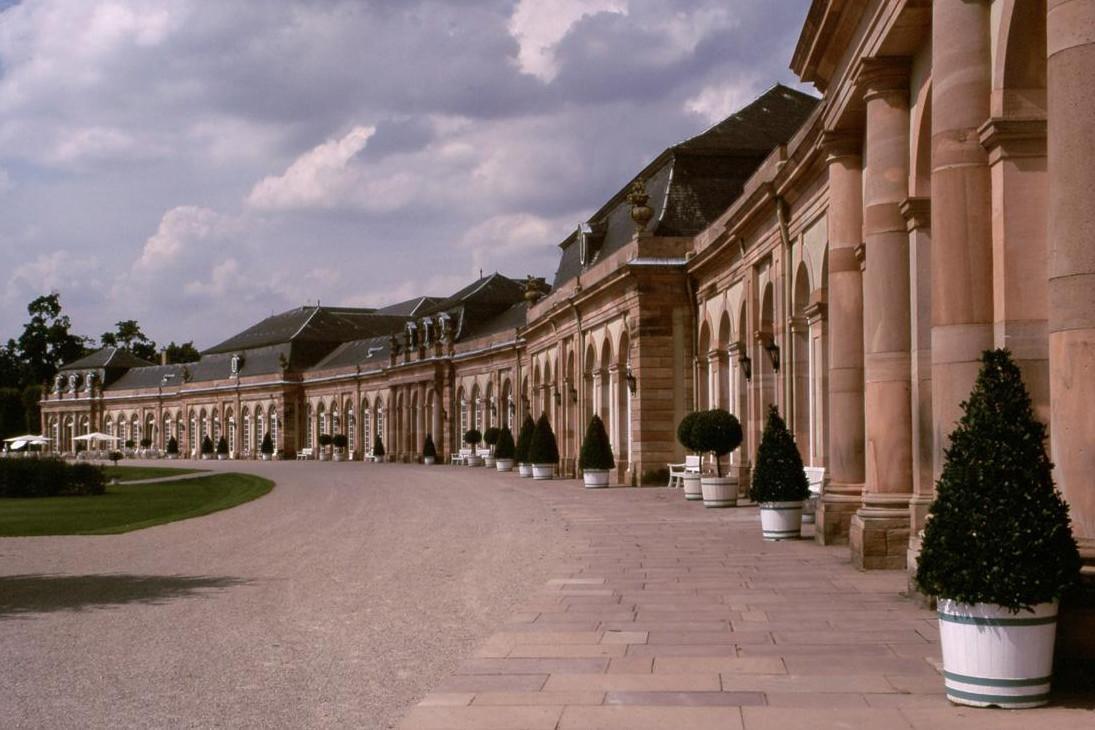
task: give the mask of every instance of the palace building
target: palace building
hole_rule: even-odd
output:
[[[367,453],[377,432],[398,461],[417,460],[428,432],[444,458],[459,447],[462,432],[547,413],[559,437],[562,475],[574,475],[580,439],[592,413],[604,418],[617,456],[616,484],[663,484],[665,463],[682,460],[675,425],[689,410],[719,406],[739,415],[746,441],[731,458],[744,487],[768,404],[780,406],[807,464],[827,470],[816,535],[822,543],[848,543],[857,567],[900,568],[915,550],[948,439],[986,348],[1008,347],[1019,361],[1038,414],[1049,426],[1051,455],[1087,564],[1095,563],[1095,58],[1095,0],[813,0],[791,62],[795,74],[823,94],[819,99],[779,85],[714,127],[664,151],[559,244],[559,266],[552,281],[489,275],[446,297],[426,296],[378,310],[308,306],[271,317],[203,353],[197,364],[150,364],[109,348],[66,366],[42,404],[43,431],[68,451],[75,435],[100,429],[162,448],[171,435],[191,454],[203,436],[226,436],[234,458],[253,458],[266,432],[285,458],[317,446],[318,433],[345,433],[356,459]]]

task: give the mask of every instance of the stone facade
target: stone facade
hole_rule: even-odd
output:
[[[550,287],[533,287],[527,302],[517,281],[489,276],[454,298],[423,300],[370,314],[403,318],[382,333],[311,342],[264,342],[259,349],[283,348],[284,366],[255,373],[221,364],[199,379],[165,365],[160,381],[129,385],[133,370],[75,364],[43,403],[43,428],[67,448],[74,434],[96,429],[148,434],[161,446],[167,432],[179,435],[185,452],[203,432],[228,433],[235,457],[253,456],[262,433],[270,430],[286,457],[316,445],[319,432],[349,432],[353,456],[361,458],[379,428],[395,459],[416,460],[425,432],[432,433],[444,459],[472,424],[482,428],[546,412],[560,437],[561,474],[574,475],[580,439],[593,412],[604,418],[618,458],[617,484],[660,484],[665,463],[684,456],[673,435],[679,418],[692,409],[721,405],[740,416],[746,442],[731,458],[744,489],[768,403],[780,406],[808,464],[827,469],[816,538],[822,543],[849,543],[855,565],[865,569],[904,567],[914,555],[946,444],[985,348],[1008,347],[1020,363],[1040,417],[1050,424],[1052,455],[1086,560],[1095,561],[1095,293],[1095,163],[1095,0],[814,0],[792,60],[792,70],[824,94],[819,102],[779,86],[714,129],[665,151],[561,244],[560,266]],[[475,300],[486,284],[506,290],[498,297]],[[202,360],[228,358],[232,351],[214,347]]]

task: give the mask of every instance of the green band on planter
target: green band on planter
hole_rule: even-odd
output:
[[[956,698],[999,705],[1003,707],[1013,705],[1047,702],[1049,698],[1049,693],[1025,695],[1000,695],[984,694],[959,690],[947,686],[945,694]]]
[[[780,506],[782,507],[761,506],[761,509],[767,510],[778,511],[785,511],[802,510],[803,508],[800,503],[793,506]]]
[[[1044,625],[1056,623],[1057,615],[1043,617],[1023,618],[994,618],[969,616],[949,614],[939,611],[938,616],[939,620],[952,623],[987,626],[1031,626]]]
[[[995,687],[1018,687],[1047,685],[1051,683],[1052,677],[1010,679],[977,677],[962,675],[947,671],[942,672],[946,679],[966,684]]]

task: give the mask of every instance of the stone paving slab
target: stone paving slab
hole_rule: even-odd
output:
[[[569,525],[569,540],[550,580],[519,607],[457,672],[408,714],[400,730],[481,729],[628,730],[683,728],[687,730],[873,728],[1095,728],[1095,695],[1075,705],[1015,712],[958,708],[947,703],[939,671],[939,645],[934,616],[903,596],[904,571],[856,572],[844,547],[821,547],[809,540],[763,543],[755,507],[713,510],[685,501],[679,489],[627,489],[587,492],[575,481],[528,483],[498,474],[498,483],[531,490]]]

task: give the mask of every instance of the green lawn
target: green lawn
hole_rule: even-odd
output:
[[[108,466],[103,469],[108,480],[116,478],[121,482],[135,481],[175,476],[194,473],[206,470],[187,468],[143,467],[117,466]]]
[[[272,489],[275,483],[257,476],[227,473],[176,481],[142,485],[108,485],[106,493],[100,496],[58,497],[0,500],[0,536],[87,535],[116,534],[199,516],[236,506],[264,495]]]

